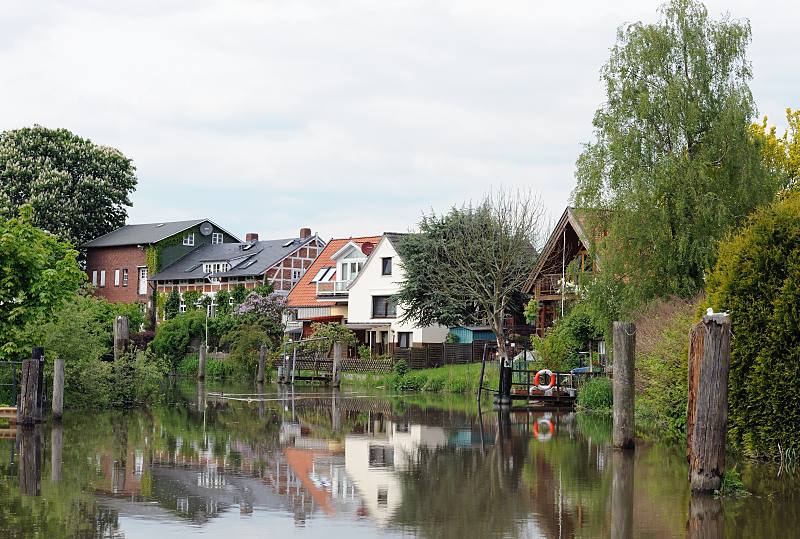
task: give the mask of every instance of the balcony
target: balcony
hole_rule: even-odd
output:
[[[330,281],[326,282],[317,282],[316,284],[318,297],[346,297],[348,294],[348,288],[352,281]]]

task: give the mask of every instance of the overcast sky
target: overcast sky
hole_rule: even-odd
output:
[[[604,94],[598,76],[621,23],[656,19],[659,1],[477,1],[311,0],[237,1],[173,0],[26,2],[4,2],[0,14],[0,131],[36,124],[67,128],[98,143],[116,147],[135,161],[139,183],[129,214],[129,223],[208,217],[235,233],[259,232],[262,238],[293,236],[304,225],[326,238],[409,230],[425,209],[441,209],[475,198],[496,186],[528,187],[540,193],[551,215],[558,217],[574,186],[574,164],[583,143],[591,139],[593,114]],[[796,44],[800,8],[796,1],[713,1],[706,4],[714,18],[725,12],[750,20],[754,37],[749,52],[755,74],[751,87],[760,112],[784,127],[783,109],[800,107],[800,66]]]

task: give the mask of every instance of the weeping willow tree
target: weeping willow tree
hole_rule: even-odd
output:
[[[627,314],[649,299],[674,294],[689,298],[704,288],[704,271],[714,263],[719,241],[753,209],[772,200],[781,182],[763,166],[759,148],[749,129],[757,111],[748,84],[753,73],[745,52],[752,36],[749,23],[724,17],[713,21],[702,4],[691,0],[672,0],[661,7],[661,19],[652,25],[639,22],[620,28],[609,59],[600,73],[607,96],[593,118],[595,140],[587,144],[577,162],[577,186],[572,196],[577,206],[595,208],[593,229],[599,233],[593,247],[601,262],[601,272],[589,291],[590,298],[608,319]]]

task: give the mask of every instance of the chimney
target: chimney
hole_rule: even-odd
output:
[[[247,233],[246,236],[246,242],[253,242],[258,241],[259,237],[258,233]]]
[[[302,240],[307,238],[311,236],[311,229],[305,227],[300,229],[300,239]]]

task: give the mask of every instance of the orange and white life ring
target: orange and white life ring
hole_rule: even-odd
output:
[[[557,381],[557,374],[552,372],[548,369],[542,369],[537,372],[534,378],[533,384],[541,390],[545,391],[554,387]],[[545,375],[549,376],[549,384],[545,385],[540,383],[541,375]]]
[[[546,418],[538,418],[534,424],[533,429],[534,437],[539,441],[547,441],[551,439],[554,433],[554,424],[550,419]],[[540,423],[544,426],[544,430],[540,431]]]

